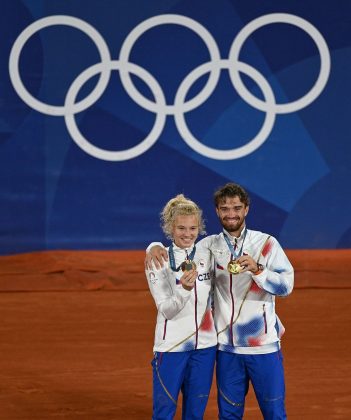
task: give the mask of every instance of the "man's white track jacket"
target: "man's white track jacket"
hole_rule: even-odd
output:
[[[250,271],[234,275],[228,272],[227,267],[232,255],[224,236],[234,240],[226,231],[217,235],[212,235],[205,238],[198,243],[198,247],[210,250],[214,257],[215,269],[214,317],[218,336],[218,346],[219,350],[236,353],[251,354],[270,353],[279,350],[281,337],[284,332],[284,328],[275,311],[275,296],[286,296],[290,294],[293,288],[294,280],[294,273],[293,268],[286,255],[277,240],[273,237],[258,231],[248,230],[245,237],[244,229],[237,243],[237,249],[242,249],[242,254],[247,254],[266,268],[260,274],[255,275]]]

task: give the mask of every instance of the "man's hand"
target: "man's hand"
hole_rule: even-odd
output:
[[[250,272],[254,273],[258,271],[258,266],[255,260],[249,255],[244,254],[235,261],[244,269],[240,272],[252,271]]]
[[[145,268],[148,269],[152,270],[153,268],[153,262],[156,269],[159,269],[163,267],[164,263],[168,261],[168,253],[166,249],[158,245],[154,245],[146,255],[145,260]]]

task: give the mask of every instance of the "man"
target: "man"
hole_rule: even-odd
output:
[[[285,419],[285,386],[282,356],[280,348],[280,338],[284,332],[284,328],[275,312],[275,296],[287,296],[293,289],[294,276],[293,269],[285,253],[275,238],[262,232],[250,230],[246,227],[245,219],[248,213],[250,201],[247,193],[240,185],[229,183],[215,192],[214,197],[216,212],[224,231],[218,235],[212,235],[199,242],[197,246],[210,250],[214,256],[215,268],[214,315],[218,338],[218,347],[216,372],[217,376],[219,419],[243,419],[245,398],[251,380],[264,419]],[[168,259],[163,249],[152,248],[155,265],[162,263],[162,258]],[[150,264],[151,256],[147,256],[146,263]]]

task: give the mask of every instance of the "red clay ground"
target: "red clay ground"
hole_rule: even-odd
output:
[[[0,257],[0,335],[0,419],[8,420],[55,419],[86,420],[129,419],[151,419],[151,362],[154,325],[156,311],[143,274],[143,252],[65,252],[64,251]],[[290,419],[351,419],[351,338],[350,334],[351,316],[351,282],[348,273],[351,261],[351,250],[339,251],[289,251],[288,255],[296,269],[296,287],[292,295],[285,299],[278,299],[277,310],[287,329],[283,342],[287,388],[287,410]],[[250,389],[244,419],[261,419],[260,412]],[[205,419],[217,419],[215,381]]]

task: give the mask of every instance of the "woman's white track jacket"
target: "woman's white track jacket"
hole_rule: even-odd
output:
[[[190,291],[183,288],[179,280],[184,273],[180,270],[176,272],[171,269],[169,262],[160,269],[146,270],[146,275],[151,293],[155,301],[158,312],[155,332],[154,351],[161,352],[177,352],[207,348],[217,345],[217,336],[212,315],[213,297],[213,258],[207,248],[198,248],[196,244],[196,252],[192,260],[196,263],[198,274],[195,287]],[[186,259],[186,251],[190,256],[193,247],[187,250],[179,248],[173,243],[173,249],[176,268]]]

